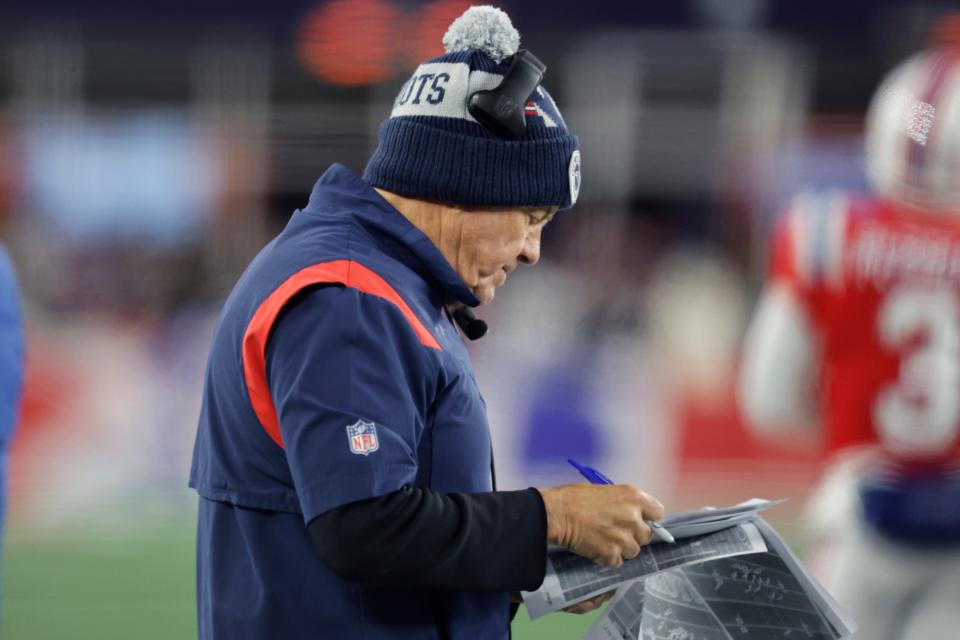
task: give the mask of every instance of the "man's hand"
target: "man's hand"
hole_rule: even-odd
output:
[[[568,613],[583,614],[597,609],[616,594],[616,588],[610,591],[562,609],[561,610]],[[520,592],[511,592],[510,597],[511,603],[519,604],[523,602],[522,595]]]
[[[598,608],[615,595],[616,589],[607,592],[570,606],[563,608],[562,611],[577,614],[585,614]]]
[[[622,566],[623,560],[637,557],[642,546],[650,542],[652,533],[645,520],[658,520],[664,516],[664,506],[653,497],[631,485],[597,485],[578,483],[548,488],[538,489],[544,500],[547,518],[547,543],[562,546],[599,564],[616,568]]]

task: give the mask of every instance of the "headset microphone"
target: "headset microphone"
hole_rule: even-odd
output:
[[[522,137],[526,131],[525,108],[528,100],[542,80],[547,67],[529,51],[521,49],[512,56],[511,65],[502,82],[494,89],[475,92],[468,98],[468,112],[482,125],[503,139],[517,139]],[[469,340],[474,341],[484,336],[488,331],[487,323],[476,316],[470,307],[460,305],[450,311],[453,319]]]
[[[466,336],[471,341],[477,340],[485,335],[488,330],[488,326],[486,322],[476,316],[471,308],[466,306],[459,306],[451,311],[453,319]]]

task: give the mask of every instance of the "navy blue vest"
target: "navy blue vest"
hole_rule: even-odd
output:
[[[307,208],[294,214],[286,229],[255,257],[227,300],[210,354],[190,482],[201,496],[197,548],[198,607],[200,638],[506,638],[509,626],[507,594],[371,589],[342,580],[321,562],[313,548],[305,524],[330,509],[413,485],[440,491],[480,492],[492,490],[490,436],[483,402],[473,377],[465,344],[442,308],[453,300],[476,306],[477,300],[430,240],[358,177],[336,164],[316,183]]]

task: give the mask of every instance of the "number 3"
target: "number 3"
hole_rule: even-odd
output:
[[[901,349],[906,341],[922,332],[926,341],[919,347],[904,356],[897,381],[881,391],[874,406],[874,419],[883,443],[894,452],[920,455],[941,453],[956,440],[960,420],[960,302],[956,293],[952,291],[901,286],[891,291],[881,307],[878,321],[880,342],[889,349]]]

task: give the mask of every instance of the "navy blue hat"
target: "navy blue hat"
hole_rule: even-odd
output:
[[[525,104],[526,131],[522,137],[506,141],[482,125],[468,112],[468,99],[474,92],[497,88],[509,68],[508,59],[518,50],[519,35],[504,12],[492,7],[472,7],[453,23],[444,38],[447,53],[422,64],[400,90],[389,118],[380,125],[378,148],[368,163],[363,178],[372,185],[401,195],[461,205],[571,207],[576,202],[580,185],[580,158],[578,138],[567,131],[566,125],[550,94],[540,85]]]

